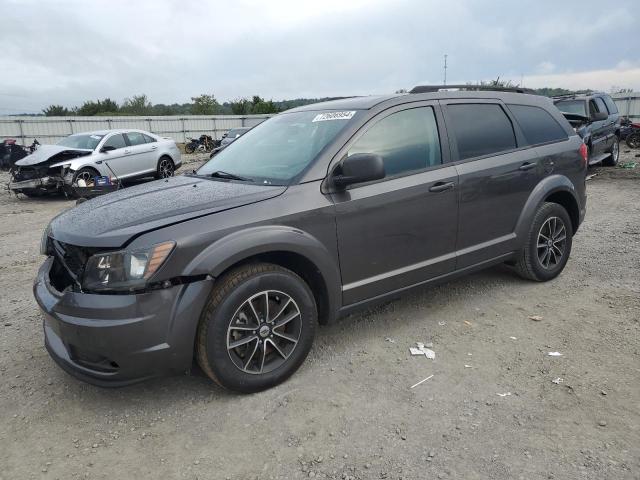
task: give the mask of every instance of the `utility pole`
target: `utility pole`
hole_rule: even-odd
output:
[[[448,55],[446,54],[444,54],[444,80],[443,85],[445,85],[446,87],[447,81],[447,59]]]

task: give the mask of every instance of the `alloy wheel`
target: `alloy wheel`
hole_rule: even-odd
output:
[[[229,324],[227,332],[227,350],[230,357],[236,367],[246,373],[253,374],[262,374],[270,372],[281,366],[291,355],[297,346],[302,330],[302,321],[300,309],[294,300],[288,295],[280,291],[268,290],[256,294],[247,299],[236,311]]]
[[[81,179],[86,182],[93,179],[94,175],[90,171],[86,170],[79,171],[76,177],[76,182]]]
[[[160,177],[163,178],[167,178],[173,176],[173,163],[168,159],[165,158],[161,160],[159,167]]]
[[[554,216],[547,219],[540,228],[537,241],[537,253],[540,264],[543,268],[550,270],[554,269],[561,261],[565,252],[567,236],[567,230],[562,219]]]

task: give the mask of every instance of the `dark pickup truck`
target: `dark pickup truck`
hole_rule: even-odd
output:
[[[619,147],[621,123],[617,107],[609,95],[602,93],[595,93],[591,94],[574,94],[555,97],[553,99],[556,106],[563,114],[574,128],[574,129],[583,139],[588,148],[589,165],[600,163],[611,166],[617,165],[619,157]]]

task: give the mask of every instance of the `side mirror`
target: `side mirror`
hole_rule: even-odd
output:
[[[116,149],[115,147],[111,145],[106,145],[108,146],[103,146],[100,151],[100,152],[105,153],[112,151]]]
[[[384,163],[382,157],[376,154],[360,153],[345,157],[341,162],[339,169],[342,172],[332,178],[333,184],[337,187],[342,189],[351,184],[361,183],[381,179],[385,177]]]
[[[592,121],[600,121],[607,120],[608,116],[608,114],[604,112],[597,112],[592,115],[591,118]]]

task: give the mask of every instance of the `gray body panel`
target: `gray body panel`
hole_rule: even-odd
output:
[[[489,92],[440,92],[434,93],[348,99],[303,107],[294,110],[355,110],[359,112],[314,161],[295,184],[284,188],[231,181],[181,177],[140,186],[86,202],[56,218],[51,222],[51,235],[59,241],[86,247],[138,249],[173,239],[177,247],[152,280],[159,282],[179,278],[193,282],[143,294],[173,302],[169,313],[157,315],[156,328],[169,332],[178,321],[184,326],[185,344],[192,341],[200,311],[209,294],[211,283],[229,268],[248,259],[285,252],[309,263],[325,287],[311,289],[326,305],[320,320],[325,323],[360,307],[388,298],[414,286],[438,282],[512,258],[522,247],[535,211],[551,195],[560,193],[575,202],[577,214],[574,231],[585,213],[585,167],[578,152],[582,142],[549,99],[522,94]],[[442,150],[442,164],[405,175],[352,186],[341,192],[334,189],[329,179],[351,143],[382,115],[417,106],[434,107]],[[565,129],[568,139],[544,145],[528,146],[518,126],[514,125],[518,146],[513,151],[460,161],[454,144],[455,128],[447,119],[446,104],[463,99],[467,102],[512,103],[541,106]],[[81,304],[83,293],[69,294],[68,302],[50,300],[59,296],[46,281],[47,268],[42,268],[34,291],[54,330],[67,331],[59,305]],[[72,323],[86,326],[85,337],[100,336],[100,319],[109,318],[108,300],[96,304],[95,310],[77,310]],[[121,315],[140,319],[139,301],[134,299],[121,308]],[[181,359],[193,354],[193,342],[183,351],[170,353]],[[443,191],[429,190],[440,183],[451,183],[452,187]],[[115,297],[132,298],[140,295],[90,295],[107,299]],[[96,220],[79,226],[90,211]],[[140,379],[157,373],[139,369]],[[117,347],[126,349],[128,340]],[[189,312],[179,318],[175,312]]]

